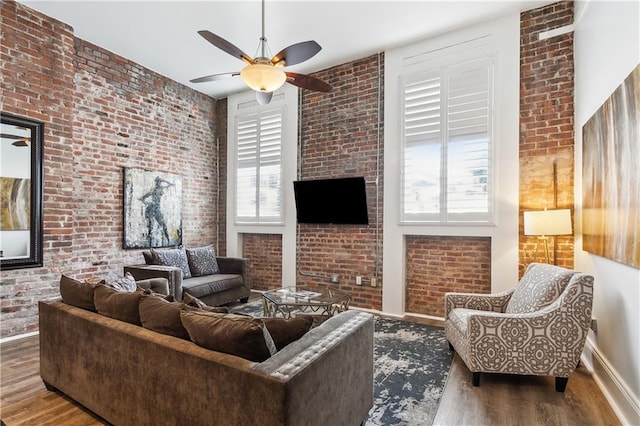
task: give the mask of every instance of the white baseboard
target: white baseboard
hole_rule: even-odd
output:
[[[640,424],[640,402],[625,382],[615,370],[604,356],[599,350],[590,337],[588,337],[585,346],[584,352],[581,360],[587,369],[592,373],[594,380],[611,406],[615,414],[623,425],[636,425]]]
[[[8,337],[0,339],[0,345],[13,341],[22,339],[38,335],[40,333],[37,331],[33,331],[35,332],[31,332]]]

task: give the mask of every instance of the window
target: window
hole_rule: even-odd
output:
[[[417,222],[442,223],[459,222],[492,223],[491,172],[492,130],[492,58],[483,58],[475,61],[446,66],[405,78],[403,88],[403,135],[402,222]]]
[[[278,223],[282,221],[282,195],[281,184],[282,180],[281,159],[282,125],[282,109],[272,109],[249,114],[236,116],[236,136],[237,140],[236,149],[236,221],[240,223]]]

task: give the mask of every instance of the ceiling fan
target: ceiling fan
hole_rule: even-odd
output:
[[[30,138],[28,137],[2,133],[1,135],[0,133],[0,138],[12,140],[15,140],[12,143],[13,146],[22,147],[30,146],[29,145]]]
[[[285,71],[281,68],[306,61],[315,55],[321,50],[321,46],[315,41],[305,41],[288,46],[275,55],[270,60],[267,56],[268,48],[264,30],[265,26],[264,0],[262,0],[262,34],[259,40],[258,50],[261,56],[252,58],[230,42],[206,30],[197,31],[201,36],[216,47],[245,62],[247,66],[238,72],[225,73],[206,76],[190,80],[193,83],[207,82],[239,76],[252,89],[256,91],[256,97],[259,104],[264,105],[270,102],[274,91],[278,89],[286,82],[305,89],[322,92],[329,92],[333,88],[323,81],[311,76]]]

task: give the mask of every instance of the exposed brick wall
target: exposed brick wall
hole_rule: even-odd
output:
[[[418,236],[407,236],[405,241],[407,265],[406,304],[406,312],[444,317],[444,293],[449,292],[491,293],[491,239],[487,237]]]
[[[38,320],[36,305],[38,300],[57,297],[60,272],[66,269],[68,264],[74,261],[72,242],[74,205],[73,200],[73,144],[72,135],[73,113],[74,42],[72,27],[32,11],[18,3],[2,1],[0,6],[2,18],[0,71],[2,75],[2,92],[0,96],[2,111],[39,120],[44,122],[43,254],[43,268],[2,271],[0,286],[1,337],[37,330]]]
[[[249,274],[252,289],[259,290],[271,290],[281,287],[282,279],[282,235],[278,234],[243,234],[243,256],[248,259],[250,263]]]
[[[213,243],[217,233],[217,196],[218,176],[215,157],[215,104],[214,100],[101,48],[73,37],[71,28],[19,4],[2,2],[3,30],[2,57],[3,89],[3,110],[45,121],[44,152],[45,187],[44,196],[44,267],[2,272],[2,337],[37,329],[37,300],[59,297],[58,282],[62,272],[80,278],[97,275],[112,279],[120,275],[125,264],[143,262],[139,250],[123,250],[123,167],[136,167],[183,175],[183,241],[186,247]]]
[[[219,148],[217,157],[218,183],[219,183],[218,192],[217,214],[218,220],[218,232],[216,245],[217,253],[223,256],[226,254],[226,235],[227,205],[226,201],[227,185],[227,101],[226,98],[217,101],[215,118],[216,122],[216,136]]]
[[[305,90],[301,90],[301,158],[300,171],[302,179],[332,178],[354,176],[364,176],[367,183],[368,207],[370,226],[302,225],[298,226],[298,284],[313,286],[318,283],[327,284],[332,274],[338,274],[342,279],[337,287],[352,292],[354,306],[378,309],[382,308],[382,262],[381,247],[377,250],[376,243],[382,244],[382,190],[383,90],[379,89],[384,71],[384,56],[380,54],[351,62],[313,74],[332,85],[334,90],[327,94]],[[368,279],[377,275],[378,287],[370,287]],[[364,285],[357,286],[354,279],[358,275],[365,277]],[[380,171],[379,183],[376,188],[376,172],[378,166]],[[376,150],[380,140],[380,151]]]
[[[540,41],[537,36],[541,32],[573,24],[573,1],[565,1],[521,13],[520,78],[520,228],[519,257],[520,274],[532,260],[538,238],[533,236],[524,236],[523,210],[554,209],[553,162],[557,163],[557,208],[568,208],[573,210],[574,204],[574,102],[573,32]],[[574,251],[573,236],[557,236],[556,240],[558,265],[572,268]],[[537,261],[544,261],[542,250]]]

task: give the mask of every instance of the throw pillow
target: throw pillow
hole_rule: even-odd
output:
[[[139,310],[140,320],[143,327],[159,333],[173,336],[188,340],[189,336],[181,321],[180,313],[184,304],[177,302],[169,302],[163,297],[152,295],[145,295],[140,299],[139,306]]]
[[[149,265],[153,265],[156,264],[153,256],[151,251],[144,251],[142,252],[145,263],[145,264]]]
[[[186,253],[184,248],[177,248],[175,249],[164,249],[160,250],[152,249],[151,251],[152,255],[159,265],[178,267],[183,271],[183,278],[190,278],[191,274],[188,263]]]
[[[184,310],[180,313],[182,322],[192,341],[200,346],[216,351],[235,355],[256,362],[261,362],[265,360],[276,351],[275,347],[267,329],[261,319],[238,315],[213,313],[201,311]]]
[[[289,344],[301,338],[304,334],[308,332],[313,323],[313,316],[302,316],[288,319],[282,318],[262,318],[263,321],[271,336],[278,351],[280,350]]]
[[[209,245],[207,246],[189,249],[186,249],[186,253],[188,259],[188,263],[192,276],[205,276],[219,273],[219,269],[216,258],[215,251],[213,245]]]
[[[575,271],[547,264],[531,263],[527,269],[515,289],[505,310],[505,313],[517,313],[515,314],[535,312],[553,303],[560,295],[564,291]]]
[[[83,309],[96,312],[96,308],[94,302],[94,292],[97,285],[94,283],[78,281],[63,274],[60,280],[60,293],[64,303]]]
[[[191,295],[185,291],[183,294],[183,303],[188,306],[198,308],[206,311],[220,313],[227,313],[229,312],[228,308],[224,307],[215,307],[209,306],[196,297]]]
[[[107,286],[113,288],[118,291],[127,292],[132,292],[136,291],[137,287],[136,281],[129,271],[124,276],[117,279],[113,281],[106,283]]]
[[[94,294],[94,301],[96,309],[99,314],[133,324],[141,326],[138,304],[143,293],[137,291],[132,293],[119,292],[112,288],[102,285],[96,287]]]

